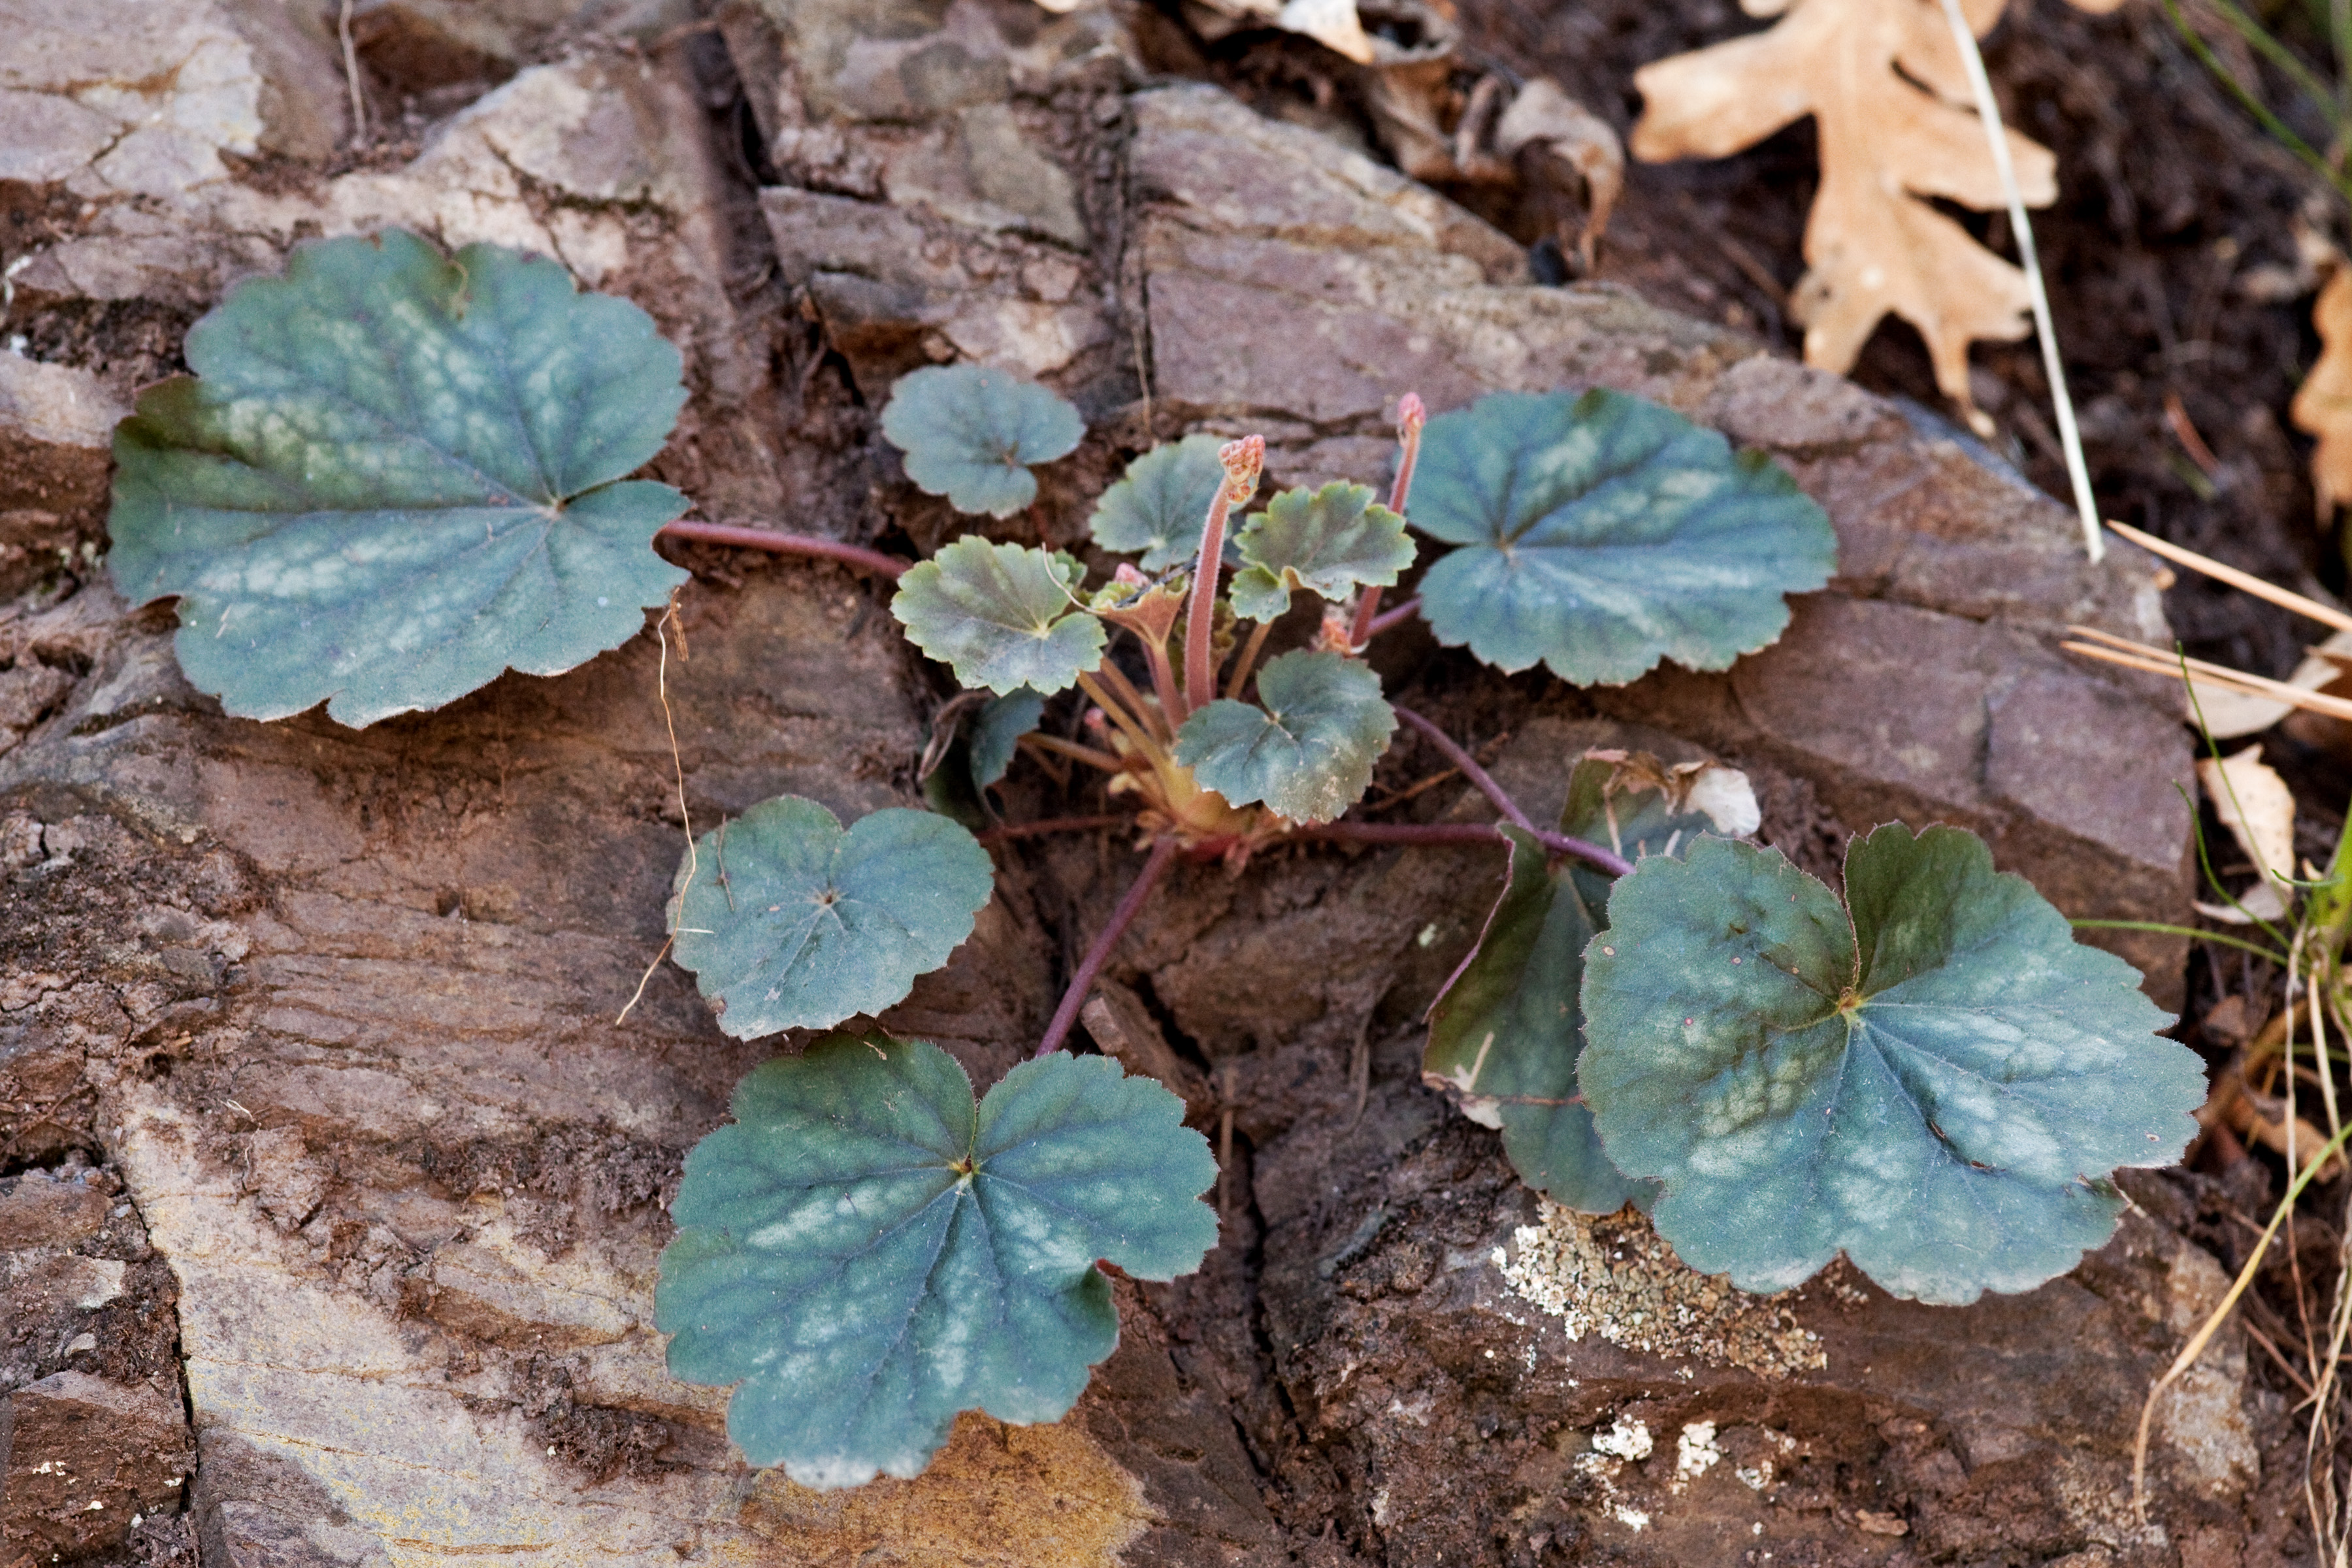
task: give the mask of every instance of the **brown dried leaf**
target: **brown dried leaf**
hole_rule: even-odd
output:
[[[1494,126],[1494,147],[1502,159],[1512,160],[1529,148],[1559,160],[1581,176],[1588,194],[1588,215],[1576,246],[1586,272],[1592,268],[1596,244],[1605,232],[1612,209],[1623,187],[1624,151],[1613,129],[1548,78],[1536,78],[1527,81]]]
[[[2240,898],[2245,915],[2225,906],[2197,906],[2202,910],[2232,924],[2247,918],[2275,919],[2284,915],[2287,897],[2278,879],[2294,877],[2294,841],[2295,801],[2285,781],[2262,759],[2262,747],[2252,746],[2223,760],[2201,759],[2196,763],[2199,782],[2216,814],[2261,875],[2258,883]]]
[[[2310,467],[2315,503],[2323,523],[2332,517],[2335,507],[2352,501],[2352,266],[2337,265],[2314,305],[2314,323],[2323,344],[2322,352],[2294,398],[2289,413],[2297,427],[2317,438]]]
[[[2006,202],[1954,39],[1937,0],[1746,0],[1751,15],[1787,14],[1774,28],[1648,65],[1634,74],[1646,108],[1631,138],[1633,155],[1647,161],[1728,156],[1811,113],[1818,122],[1822,178],[1803,243],[1809,268],[1790,301],[1806,326],[1806,362],[1838,373],[1849,370],[1880,320],[1891,310],[1916,327],[1927,343],[1939,388],[1958,405],[1969,409],[1968,348],[1974,339],[2013,341],[2028,335],[2030,300],[2023,272],[1984,248],[1928,201],[1939,196],[1979,210],[1999,210]],[[2024,203],[2038,207],[2055,200],[2054,158],[2048,150],[2011,132],[2008,143]],[[2003,0],[1961,0],[1969,26],[1980,36],[1999,21]]]

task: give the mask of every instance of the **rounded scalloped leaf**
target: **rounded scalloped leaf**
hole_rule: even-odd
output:
[[[2123,1202],[2106,1178],[2116,1167],[2169,1164],[2187,1144],[2206,1090],[2200,1060],[2153,1031],[2168,1023],[2124,961],[2075,942],[2064,918],[2019,877],[1994,872],[1989,849],[1970,833],[1934,826],[1915,837],[1900,825],[1881,827],[1850,847],[1845,871],[1851,914],[1824,885],[1769,850],[1704,837],[1682,859],[1646,860],[1612,892],[1610,930],[1588,947],[1582,995],[1588,1038],[1578,1078],[1612,1159],[1629,1174],[1664,1182],[1655,1226],[1691,1267],[1760,1292],[1793,1287],[1841,1252],[1896,1296],[1962,1305],[1986,1290],[2022,1292],[2068,1269],[2111,1235]]]
[[[1294,822],[1318,823],[1334,819],[1362,795],[1397,724],[1392,709],[1381,697],[1379,678],[1367,665],[1334,654],[1297,649],[1267,661],[1257,676],[1259,707],[1227,699],[1213,701],[1186,719],[1176,738],[1175,760],[1192,770],[1197,781],[1238,806],[1260,801]]]
[[[1210,434],[1192,434],[1175,443],[1163,444],[1130,462],[1123,478],[1104,491],[1088,523],[1092,538],[1104,549],[1119,552],[1139,552],[1142,570],[1153,573],[1192,559],[1198,552],[1207,513],[1226,476],[1218,456],[1224,438]]]
[[[923,367],[898,379],[881,417],[884,437],[905,453],[908,476],[925,492],[945,496],[959,512],[1005,517],[1028,506],[1038,493],[1032,466],[1063,458],[1075,449],[1085,434],[1085,422],[1074,405],[1042,386],[1002,370],[969,364]]]
[[[677,963],[696,974],[699,992],[713,1002],[725,1032],[749,1039],[795,1027],[827,1027],[856,1015],[877,1013],[906,997],[918,976],[940,966],[968,936],[992,891],[992,863],[968,830],[941,816],[895,807],[868,814],[845,832],[827,807],[803,797],[783,796],[764,802],[699,840],[679,870],[667,913]]]
[[[1229,594],[1236,615],[1256,621],[1272,621],[1287,610],[1292,590],[1302,588],[1336,603],[1360,586],[1391,586],[1416,555],[1402,518],[1375,502],[1370,487],[1336,481],[1312,492],[1295,488],[1274,496],[1265,510],[1248,519],[1237,537],[1238,554],[1244,567],[1233,578]]]
[[[929,1043],[839,1035],[757,1068],[736,1089],[732,1123],[710,1134],[690,1153],[672,1215],[682,1229],[661,1257],[656,1323],[671,1335],[669,1370],[690,1384],[738,1385],[729,1405],[729,1434],[754,1466],[781,1465],[800,1484],[830,1489],[920,1473],[967,1408],[1020,1424],[1055,1421],[1067,1412],[1117,1339],[1117,1314],[1098,1258],[1144,1279],[1165,1280],[1195,1269],[1217,1238],[1217,1217],[1198,1197],[1217,1177],[1205,1139],[1182,1126],[1183,1103],[1151,1079],[1125,1077],[1111,1058],[1058,1054],[1018,1065],[975,1106],[970,1081],[954,1058]]]
[[[1496,394],[1431,421],[1423,436],[1412,497],[1412,525],[1456,549],[1437,559],[1420,582],[1423,615],[1442,644],[1463,647],[1506,673],[1542,664],[1575,684],[1624,684],[1668,658],[1694,669],[1718,669],[1777,639],[1790,620],[1784,595],[1823,588],[1834,567],[1836,539],[1824,512],[1761,453],[1733,454],[1724,437],[1654,404],[1603,389],[1582,395]]]
[[[1092,615],[1073,611],[1073,593],[1083,580],[1083,566],[1066,554],[967,536],[944,546],[932,560],[917,563],[903,574],[890,606],[913,643],[929,657],[950,665],[962,685],[1007,695],[1026,686],[1046,695],[1058,692],[1100,664],[1108,636]]]
[[[1506,1153],[1526,1184],[1562,1205],[1591,1215],[1613,1212],[1630,1201],[1647,1210],[1656,1195],[1655,1183],[1630,1181],[1610,1161],[1577,1088],[1576,1070],[1585,1037],[1580,998],[1585,947],[1606,926],[1612,879],[1579,860],[1552,860],[1521,829],[1500,826],[1511,847],[1505,886],[1475,946],[1432,1006],[1423,1071],[1431,1086],[1454,1090],[1465,1115],[1502,1131]],[[1632,860],[1679,853],[1700,834],[1724,830],[1682,789],[1669,795],[1676,775],[1648,754],[1605,752],[1580,757],[1571,770],[1559,830],[1611,847]]]
[[[687,575],[651,550],[652,537],[687,504],[667,485],[616,480],[658,454],[685,400],[678,353],[632,303],[577,291],[562,266],[482,243],[447,258],[415,235],[396,231],[297,246],[282,278],[246,281],[190,331],[184,353],[194,374],[151,387],[116,433],[110,566],[117,589],[136,604],[177,595],[181,628],[173,645],[190,681],[239,717],[283,719],[326,700],[331,717],[354,726],[450,702],[509,669],[553,676],[625,642]]]
[[[1045,696],[1033,689],[1024,688],[989,700],[972,724],[968,738],[969,768],[975,788],[983,791],[1003,779],[1010,769],[1020,739],[1035,729],[1043,714]]]

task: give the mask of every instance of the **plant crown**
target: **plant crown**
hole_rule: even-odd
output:
[[[1606,390],[1491,396],[1425,422],[1417,397],[1401,404],[1399,467],[1385,505],[1356,483],[1279,491],[1254,515],[1265,443],[1192,435],[1139,456],[1091,514],[1096,546],[1139,557],[1095,587],[1074,555],[967,533],[903,571],[890,607],[910,640],[977,693],[941,711],[982,802],[1022,751],[1098,767],[1154,849],[1029,1061],[980,1098],[946,1052],[867,1028],[763,1064],[688,1161],[656,1301],[676,1376],[735,1387],[729,1428],[749,1457],[819,1487],[919,1471],[964,1408],[1024,1422],[1060,1416],[1117,1337],[1101,1258],[1145,1279],[1190,1271],[1215,1241],[1214,1162],[1166,1088],[1059,1049],[1102,962],[1172,858],[1247,859],[1293,838],[1490,839],[1506,853],[1501,890],[1478,941],[1432,1009],[1425,1075],[1491,1127],[1525,1180],[1563,1205],[1596,1212],[1640,1203],[1684,1258],[1754,1290],[1786,1289],[1842,1252],[1890,1291],[1937,1302],[2027,1289],[2067,1268],[2116,1224],[2113,1169],[2172,1162],[2193,1130],[2202,1075],[2120,961],[2075,944],[2063,917],[1964,831],[1884,826],[1851,847],[1847,901],[1754,844],[1754,798],[1729,769],[1604,752],[1576,761],[1557,830],[1539,829],[1443,731],[1389,701],[1364,647],[1410,609],[1378,611],[1429,539],[1418,609],[1438,638],[1507,672],[1539,663],[1577,683],[1627,682],[1665,659],[1711,670],[1770,643],[1835,564],[1829,521],[1777,466],[1655,405]],[[298,247],[283,279],[244,284],[190,333],[191,377],[151,390],[118,433],[111,571],[132,599],[179,596],[182,665],[236,715],[283,718],[317,704],[348,724],[448,703],[509,668],[551,675],[620,644],[685,577],[650,548],[684,499],[626,475],[657,454],[683,402],[678,357],[633,305],[574,291],[561,268],[485,245],[449,258],[398,232]],[[949,816],[891,808],[844,826],[822,805],[784,795],[690,843],[667,906],[675,954],[738,1037],[828,1028],[887,1010],[967,938],[992,888],[988,850]],[[914,482],[967,513],[1009,516],[1086,429],[1069,403],[1005,371],[956,364],[902,378],[882,419]],[[1402,720],[1445,752],[1507,816],[1496,829],[1345,823]],[[1318,630],[1260,662],[1299,594],[1324,604]],[[1087,735],[1074,742],[1039,729],[1054,696],[1076,686]]]

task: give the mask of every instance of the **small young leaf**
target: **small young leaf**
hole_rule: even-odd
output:
[[[118,589],[135,604],[178,595],[177,655],[191,682],[243,718],[282,719],[328,700],[330,716],[351,726],[447,704],[509,669],[556,675],[627,640],[687,575],[651,550],[652,536],[686,509],[682,496],[663,485],[621,479],[659,453],[685,398],[678,355],[634,304],[576,291],[562,266],[482,243],[447,258],[416,236],[395,230],[296,247],[283,278],[244,282],[189,331],[184,353],[194,374],[151,387],[118,430],[110,567]]]
[[[982,792],[1003,778],[1011,766],[1020,738],[1034,731],[1042,715],[1045,696],[1033,689],[1024,688],[990,700],[971,725],[967,737],[970,769],[975,788]]]
[[[1378,676],[1364,664],[1335,654],[1298,650],[1281,655],[1265,664],[1257,678],[1257,694],[1265,710],[1232,700],[1214,700],[1192,714],[1179,730],[1175,759],[1235,806],[1261,801],[1295,822],[1318,823],[1334,819],[1361,796],[1397,723],[1392,710],[1381,697]]]
[[[783,1465],[800,1484],[830,1489],[919,1473],[946,1440],[957,1413],[976,1408],[1013,1423],[1052,1422],[1066,1413],[1117,1340],[1118,1316],[1097,1258],[1144,1279],[1165,1280],[1195,1269],[1217,1238],[1217,1217],[1198,1197],[1217,1177],[1205,1139],[1182,1126],[1183,1102],[1150,1079],[1125,1077],[1111,1058],[1058,1054],[1018,1065],[976,1105],[962,1068],[935,1045],[838,1035],[754,1070],[735,1091],[732,1123],[711,1133],[691,1152],[672,1215],[681,1231],[662,1255],[656,1310],[674,1376],[705,1385],[740,1384],[730,1402],[729,1434],[754,1466]]]
[[[987,853],[962,826],[930,813],[894,808],[868,814],[845,833],[831,812],[815,801],[784,795],[762,803],[700,840],[680,867],[668,911],[677,963],[697,974],[698,990],[718,1007],[721,1028],[736,1037],[751,1038],[794,1027],[826,1027],[860,1013],[877,1013],[905,998],[918,976],[941,965],[967,936],[992,890],[992,868]]]
[[[1038,488],[1030,466],[1063,458],[1077,447],[1086,426],[1075,406],[1045,388],[1001,370],[961,364],[918,369],[897,381],[881,419],[884,437],[905,452],[908,475],[923,491],[946,497],[959,512],[1005,517],[1034,501]]]
[[[1275,620],[1288,608],[1291,590],[1304,588],[1335,604],[1360,585],[1391,586],[1416,553],[1401,517],[1375,502],[1370,487],[1337,481],[1311,493],[1297,488],[1275,495],[1265,511],[1250,518],[1238,535],[1238,550],[1244,568],[1233,578],[1230,594],[1236,615],[1256,621]]]
[[[1595,1215],[1613,1212],[1630,1200],[1648,1208],[1656,1184],[1629,1182],[1605,1156],[1589,1109],[1577,1099],[1576,1068],[1584,1040],[1580,996],[1586,943],[1606,926],[1611,879],[1579,861],[1551,862],[1532,837],[1507,825],[1502,829],[1511,845],[1506,885],[1475,947],[1433,1005],[1423,1070],[1433,1086],[1456,1090],[1465,1114],[1503,1131],[1506,1152],[1526,1184],[1567,1206]],[[1737,781],[1740,775],[1720,767],[1670,773],[1646,756],[1602,752],[1581,757],[1573,768],[1559,831],[1609,846],[1630,859],[1681,853],[1700,834],[1727,830],[1698,808],[1699,780],[1719,774]]]
[[[1984,843],[1959,829],[1890,825],[1853,844],[1845,866],[1851,916],[1827,888],[1772,851],[1702,837],[1681,861],[1654,857],[1616,886],[1609,930],[1588,949],[1582,998],[1589,1038],[1578,1079],[1612,1158],[1627,1174],[1664,1183],[1654,1222],[1685,1263],[1758,1292],[1793,1287],[1841,1251],[1895,1295],[1962,1305],[1987,1290],[2022,1292],[2069,1268],[2112,1233],[2123,1200],[2105,1178],[2116,1167],[2165,1165],[2180,1155],[2206,1092],[2200,1059],[2152,1031],[2167,1023],[2124,961],[2074,942],[2065,919],[2019,877],[1996,873]]]
[[[1412,526],[1460,548],[1440,558],[1422,578],[1423,612],[1438,638],[1509,673],[1543,662],[1562,679],[1579,684],[1625,684],[1668,658],[1693,669],[1718,669],[1777,639],[1790,619],[1783,595],[1825,586],[1834,564],[1835,539],[1825,514],[1774,463],[1753,452],[1734,457],[1723,437],[1641,399],[1598,389],[1583,395],[1496,394],[1431,421],[1423,437],[1413,494]]]
[[[1160,445],[1131,462],[1124,477],[1103,493],[1089,523],[1092,538],[1106,550],[1120,552],[1141,552],[1140,567],[1150,573],[1192,560],[1197,552],[1209,509],[1226,476],[1218,456],[1224,438],[1211,434],[1193,434],[1177,443]]]
[[[1107,635],[1092,615],[1072,612],[1072,594],[1083,578],[1083,566],[1066,554],[967,536],[946,544],[932,560],[917,563],[903,574],[890,607],[914,644],[933,658],[950,664],[962,685],[1008,694],[1025,686],[1046,695],[1062,690],[1100,664]]]

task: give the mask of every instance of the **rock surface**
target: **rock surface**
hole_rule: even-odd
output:
[[[357,1563],[528,1550],[539,1560],[1133,1563],[2034,1561],[2072,1551],[2170,1565],[2202,1530],[2269,1542],[2254,1466],[2273,1433],[2228,1340],[2167,1414],[2154,1534],[2118,1512],[2116,1458],[2143,1387],[2215,1284],[2154,1186],[2116,1245],[2032,1298],[1931,1313],[1832,1278],[1716,1337],[1765,1347],[1727,1363],[1547,1316],[1531,1258],[1598,1259],[1600,1242],[1546,1223],[1481,1132],[1418,1086],[1416,1015],[1476,928],[1496,872],[1478,854],[1280,857],[1238,879],[1189,869],[1124,948],[1101,1027],[1175,1072],[1223,1155],[1224,1244],[1195,1279],[1121,1292],[1123,1343],[1067,1422],[1024,1431],[971,1416],[923,1479],[823,1496],[749,1471],[724,1442],[721,1394],[668,1381],[649,1304],[678,1162],[765,1046],[723,1037],[680,973],[651,963],[687,808],[699,826],[786,791],[849,815],[908,801],[933,689],[867,586],[833,572],[699,552],[666,688],[650,637],[554,681],[511,677],[444,711],[350,732],[315,716],[267,727],[225,718],[178,678],[163,612],[135,613],[72,570],[0,616],[0,1130],[12,1184],[0,1193],[14,1431],[0,1531],[57,1529],[48,1481],[14,1480],[28,1432],[89,1431],[77,1411],[118,1409],[124,1448],[76,1462],[141,1508],[192,1429],[194,1481],[162,1524],[218,1563]],[[2065,661],[2051,634],[2072,620],[2160,638],[2155,567],[2126,552],[2087,567],[2065,515],[1851,387],[1620,293],[1528,288],[1507,238],[1386,169],[1198,85],[1147,82],[1112,13],[804,0],[723,6],[708,33],[646,6],[546,64],[526,57],[584,15],[492,6],[464,79],[482,86],[404,158],[323,164],[346,131],[324,37],[210,0],[172,13],[103,0],[72,25],[125,39],[121,58],[0,77],[0,153],[63,215],[57,233],[6,258],[31,355],[9,374],[118,405],[170,363],[185,321],[300,237],[408,224],[442,241],[524,244],[646,307],[686,353],[692,403],[657,471],[720,515],[936,542],[946,516],[902,482],[869,422],[897,373],[959,355],[1023,367],[1077,399],[1097,433],[1045,481],[1036,528],[1066,542],[1126,451],[1189,426],[1265,431],[1277,481],[1380,477],[1393,396],[1411,386],[1441,409],[1493,389],[1607,384],[1656,397],[1777,454],[1832,515],[1843,565],[1777,647],[1719,677],[1672,672],[1585,695],[1489,678],[1409,639],[1381,659],[1475,741],[1514,732],[1497,768],[1535,803],[1564,757],[1633,720],[1751,769],[1773,843],[1830,872],[1845,831],[1895,815],[1966,822],[2072,912],[2160,920],[2181,905],[2188,746],[2163,695]],[[1108,839],[1012,853],[973,940],[886,1021],[948,1046],[984,1085],[1020,1058],[1132,859]],[[0,385],[0,440],[49,441],[81,489],[0,504],[89,528],[108,413],[55,437]],[[459,12],[404,0],[372,39],[457,37]],[[1710,1300],[1633,1225],[1609,1241]],[[66,28],[46,0],[0,0],[18,28]],[[2164,994],[2178,951],[2132,948]],[[761,145],[751,160],[730,110],[740,88]],[[187,68],[131,79],[150,53]]]

